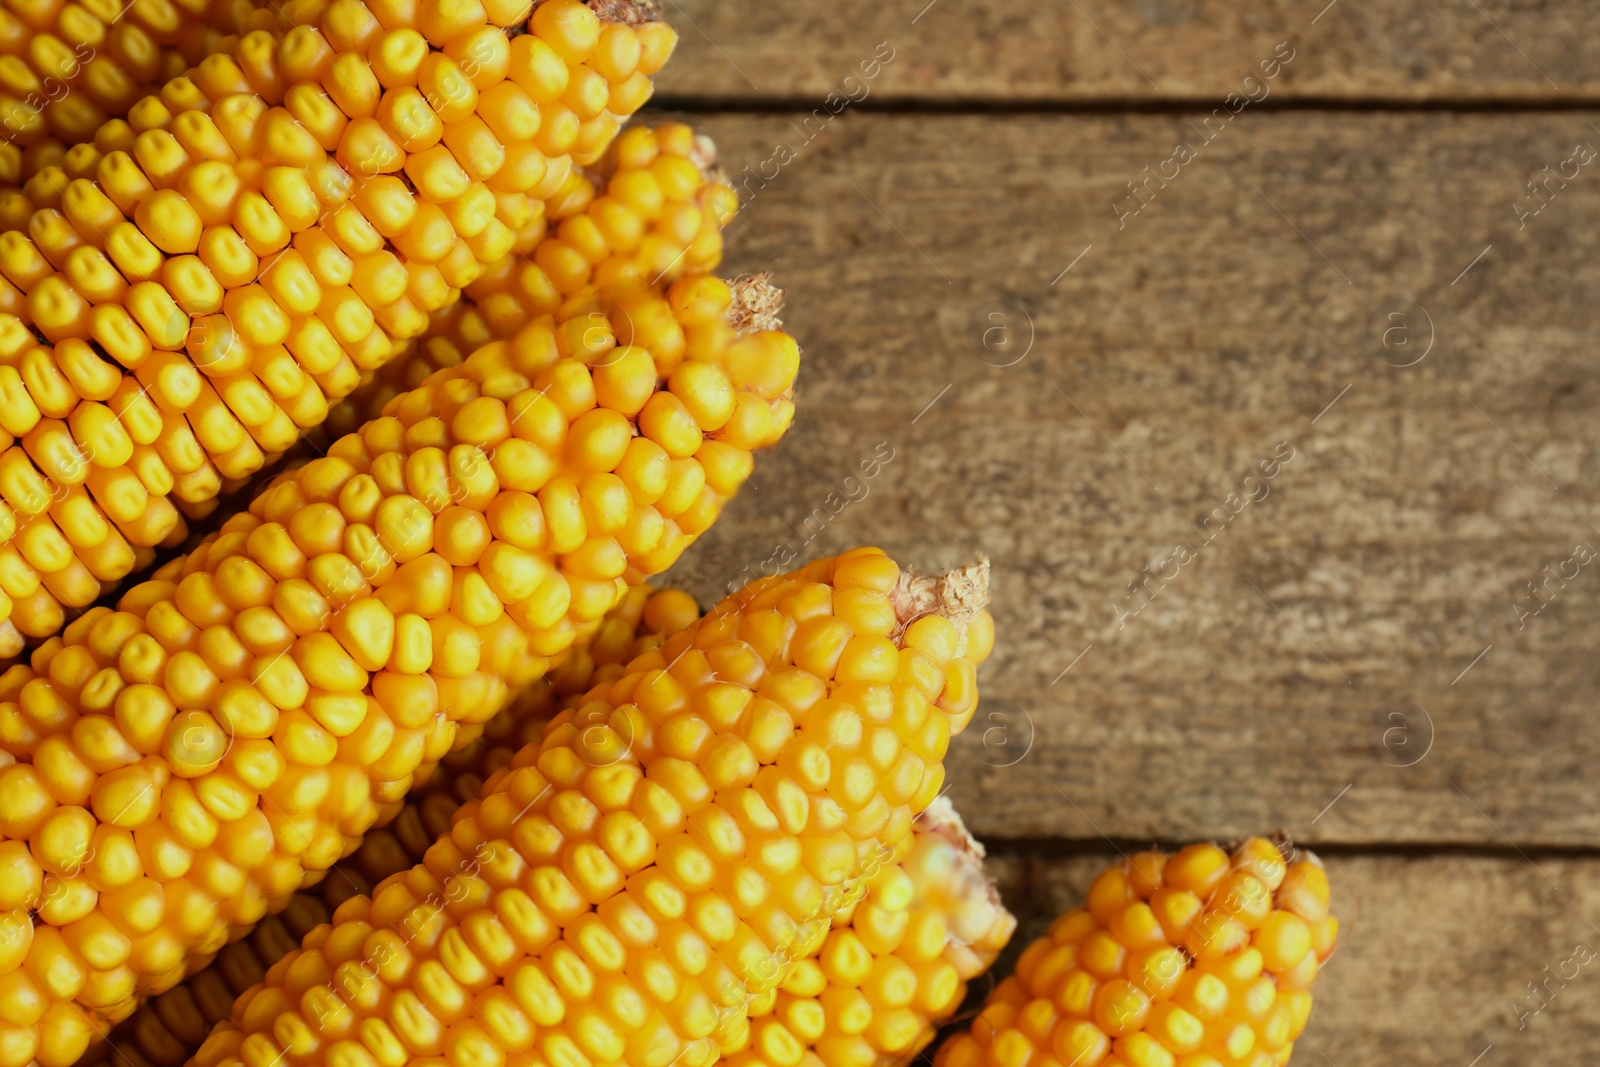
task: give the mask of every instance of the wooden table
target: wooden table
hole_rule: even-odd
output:
[[[1592,621],[1600,604],[1600,384],[1594,353],[1600,247],[1600,7],[1577,0],[1322,1],[892,0],[849,6],[664,0],[683,40],[656,102],[712,134],[747,203],[730,231],[729,273],[770,269],[789,294],[786,320],[805,350],[796,428],[674,576],[707,601],[789,553],[803,559],[867,542],[929,567],[981,549],[994,558],[998,651],[983,673],[984,707],[950,754],[951,794],[981,838],[1029,938],[1123,848],[1284,830],[1326,858],[1348,930],[1295,1061],[1343,1066],[1592,1063],[1600,1036],[1600,962],[1561,985],[1551,974],[1600,936],[1600,669]]]

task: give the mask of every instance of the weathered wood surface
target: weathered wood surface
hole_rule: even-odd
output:
[[[957,116],[844,114],[751,198],[730,232],[730,271],[772,268],[791,294],[786,320],[805,348],[796,427],[679,572],[704,596],[773,564],[871,542],[924,563],[980,548],[995,558],[998,650],[985,675],[985,709],[952,757],[953,794],[981,836],[1006,839],[1175,840],[1285,828],[1309,843],[1594,847],[1600,840],[1597,614],[1600,560],[1567,563],[1579,543],[1600,550],[1594,311],[1600,259],[1600,159],[1582,168],[1520,232],[1513,209],[1531,173],[1599,137],[1591,114],[1251,113],[1203,145],[1184,116]],[[797,136],[782,116],[699,116],[735,174]],[[1119,231],[1113,200],[1184,138],[1200,153]],[[1538,615],[1518,619],[1545,567],[1576,574]],[[1170,578],[1139,613],[1127,583],[1146,580],[1145,566]],[[1198,526],[1239,491],[1269,494],[1206,528]],[[870,480],[850,473],[881,446],[894,452]],[[1259,463],[1293,452],[1269,480],[1244,482]]]
[[[1035,0],[893,0],[844,6],[812,3],[729,4],[720,0],[667,0],[663,11],[681,32],[679,52],[659,83],[663,94],[749,103],[784,99],[817,107],[829,92],[887,100],[1056,104],[1161,100],[1213,101],[1240,90],[1243,77],[1287,40],[1296,56],[1271,87],[1276,98],[1352,101],[1539,101],[1600,99],[1600,8],[1581,0],[1454,0],[1428,5],[1383,0],[1280,0],[1243,4],[1217,0]],[[866,82],[846,83],[884,42],[895,59]]]
[[[1311,1021],[1291,1060],[1295,1065],[1325,1067],[1466,1067],[1492,1045],[1478,1067],[1592,1063],[1600,1032],[1600,865],[1588,860],[1497,858],[1450,855],[1416,857],[1339,855],[1326,858],[1345,939],[1319,979]],[[1004,853],[989,860],[1006,897],[1024,920],[998,972],[1059,912],[1080,903],[1095,874],[1119,857],[1108,850],[1070,858]],[[1539,988],[1544,1009],[1527,983]]]

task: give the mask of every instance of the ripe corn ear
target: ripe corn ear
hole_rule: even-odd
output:
[[[982,848],[970,838],[948,801],[942,798],[915,820],[913,845],[905,861],[884,869],[861,902],[842,911],[821,948],[796,965],[784,983],[753,1001],[749,1048],[726,1058],[732,1066],[781,1062],[807,1065],[904,1062],[933,1038],[933,1027],[951,1015],[964,997],[967,981],[987,969],[1014,929],[1015,920],[1000,904],[981,867]],[[299,892],[283,914],[266,918],[248,937],[225,948],[207,969],[146,1005],[79,1063],[78,1067],[180,1067],[193,1057],[216,1024],[229,1020],[234,1001],[265,979],[267,970],[298,947],[301,940],[358,892],[347,889],[380,869],[378,879],[424,861],[428,845],[449,833],[457,804],[452,791],[430,793],[425,801],[410,800],[392,841],[375,832],[359,852],[335,866],[317,892]],[[488,750],[477,751],[478,771],[493,766]],[[854,967],[861,977],[841,976]]]
[[[511,691],[536,679],[616,606],[628,586],[666,567],[707,526],[751,470],[750,449],[771,443],[787,426],[798,356],[793,340],[773,330],[737,336],[726,322],[730,296],[684,301],[619,284],[609,314],[593,304],[557,325],[543,319],[390,403],[390,414],[335,442],[327,455],[286,474],[196,551],[124,595],[117,610],[93,608],[0,679],[0,747],[15,764],[0,771],[0,843],[9,863],[0,882],[0,974],[28,984],[47,1014],[19,1025],[15,1047],[65,1067],[89,1041],[90,1022],[78,1007],[114,1020],[183,978],[193,957],[210,955],[348,852],[415,778],[456,744],[458,727],[486,722]],[[631,324],[620,346],[612,322]]]
[[[1156,852],[1139,853],[1101,874],[1090,888],[1086,905],[1069,911],[1021,955],[1014,975],[1000,984],[970,1028],[946,1042],[935,1057],[935,1067],[1012,1067],[1041,1061],[1097,1067],[1269,1067],[1286,1063],[1310,1015],[1312,983],[1335,947],[1338,921],[1330,915],[1328,877],[1315,857],[1285,855],[1273,842],[1253,837],[1230,854],[1212,844],[1192,845],[1171,856]]]
[[[436,774],[411,792],[398,815],[367,834],[359,849],[333,866],[318,886],[295,893],[284,912],[264,918],[249,934],[225,947],[201,971],[141,1007],[79,1061],[78,1067],[184,1067],[216,1024],[229,1018],[235,998],[264,979],[267,969],[300,945],[301,940],[350,897],[369,893],[381,880],[424,860],[427,849],[450,830],[453,815],[461,804],[479,798],[484,779],[510,765],[517,749],[537,741],[551,715],[596,684],[607,684],[620,677],[626,664],[695,621],[700,613],[693,599],[681,591],[637,586],[609,613],[591,641],[519,695],[514,702],[485,725],[483,736],[443,758]]]
[[[346,1065],[418,1061],[493,1066],[536,1052],[548,1062],[703,1067],[747,1041],[749,1006],[822,943],[835,917],[858,900],[883,867],[909,854],[912,818],[938,795],[949,736],[969,721],[976,706],[975,667],[992,646],[985,563],[936,580],[906,575],[877,550],[858,550],[750,585],[553,720],[543,739],[486,782],[481,801],[464,806],[422,864],[383,882],[372,897],[353,898],[235,1005],[231,1027],[218,1029],[194,1059],[199,1067],[286,1061]]]
[[[577,176],[579,192],[561,206],[582,212],[566,221],[535,255],[564,285],[558,290],[539,266],[529,262],[524,273],[541,281],[539,310],[559,311],[551,304],[593,280],[608,281],[638,274],[658,260],[669,260],[669,268],[651,276],[671,281],[685,268],[713,267],[720,254],[719,220],[732,210],[725,187],[701,173],[714,149],[679,123],[628,131],[617,146],[606,197],[596,200],[586,178]],[[205,424],[179,414],[157,429],[159,436],[129,466],[153,495],[168,487],[178,507],[196,518],[215,506],[218,492],[234,487],[238,478],[224,478],[205,455],[195,455],[195,431],[205,431]],[[80,607],[103,595],[107,583],[121,576],[92,557],[83,559],[95,581],[69,582],[59,573],[28,611],[17,612],[16,629],[31,636],[46,636],[62,624],[61,606]],[[74,546],[111,525],[93,494],[78,493],[70,504],[51,505],[52,516]],[[403,378],[396,373],[360,391],[360,404],[342,403],[331,420],[336,432],[354,430],[398,391],[389,382]],[[27,595],[65,564],[24,541],[26,571],[15,567],[11,582],[0,581],[0,590],[15,598]],[[13,446],[5,457],[23,474],[41,479],[54,500],[68,491],[61,481],[75,472],[33,463],[27,447]],[[166,542],[182,537],[183,525],[164,496],[151,504],[163,518],[144,538],[167,531]],[[73,448],[92,457],[105,455],[88,440],[72,440],[70,432],[86,412],[70,414],[58,454],[71,457]],[[175,453],[201,465],[195,471],[174,480],[160,459]],[[81,513],[78,524],[93,527],[87,533],[66,524],[61,513],[73,506]],[[502,306],[499,322],[521,327],[530,316],[525,310],[514,316]],[[591,258],[604,256],[592,272],[585,272],[577,248]],[[32,502],[18,490],[10,497],[21,511]],[[135,545],[134,565],[148,557],[143,545]],[[104,480],[104,473],[81,463],[77,466]],[[423,377],[414,373],[404,384],[409,388]],[[137,431],[125,412],[124,429]],[[542,218],[534,224],[542,237]],[[67,597],[51,586],[64,586]]]

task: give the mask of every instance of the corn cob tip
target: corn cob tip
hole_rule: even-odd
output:
[[[688,157],[708,180],[721,178],[722,174],[717,165],[718,153],[714,140],[708,134],[698,133],[694,138],[692,147]]]
[[[943,886],[950,897],[946,909],[950,918],[946,954],[966,981],[987,969],[1015,931],[1017,920],[1005,907],[997,885],[985,868],[986,847],[972,835],[947,794],[940,794],[913,822],[919,836],[912,855],[905,861],[909,874],[920,883]]]
[[[782,329],[781,313],[784,299],[784,291],[772,283],[770,271],[751,275],[742,275],[731,284],[733,298],[728,317],[737,332],[741,334]]]
[[[891,597],[899,620],[897,636],[903,635],[913,622],[926,615],[937,614],[962,627],[986,608],[989,602],[991,565],[987,555],[979,554],[973,561],[938,575],[919,574],[909,567],[902,571]]]
[[[988,855],[983,843],[973,836],[947,794],[941,794],[915,819],[915,828],[921,831],[940,835],[960,850],[963,856],[969,857],[974,865],[981,868],[981,861]]]
[[[619,23],[630,26],[634,26],[649,22],[661,21],[662,17],[660,0],[592,0],[588,5],[590,9],[602,23]]]

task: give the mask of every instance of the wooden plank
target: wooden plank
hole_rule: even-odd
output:
[[[1219,0],[1156,0],[1135,4],[1103,0],[1022,4],[993,0],[895,0],[840,9],[816,4],[729,4],[706,0],[670,0],[664,13],[680,32],[679,52],[659,82],[662,93],[683,98],[804,101],[807,109],[820,106],[828,93],[875,103],[903,100],[1056,104],[1162,100],[1218,102],[1229,92],[1267,94],[1267,100],[1410,101],[1542,101],[1600,99],[1600,9],[1577,0],[1460,0],[1427,6],[1393,0],[1277,0],[1241,5]],[[1244,87],[1244,78],[1276,53],[1283,41],[1295,58],[1262,88]],[[880,69],[860,64],[893,55]]]
[[[1312,1019],[1290,1062],[1303,1065],[1407,1064],[1422,1067],[1467,1067],[1492,1044],[1481,1064],[1504,1066],[1592,1062],[1590,1050],[1600,1038],[1600,990],[1593,957],[1600,949],[1600,866],[1591,860],[1524,859],[1458,855],[1419,857],[1341,855],[1326,858],[1345,939],[1317,982]],[[989,860],[1009,904],[1023,921],[996,974],[1008,974],[1014,957],[1058,913],[1079,903],[1095,875],[1119,857],[1110,852],[1066,858],[1007,852]],[[1545,988],[1543,1011],[1527,985]]]
[[[784,562],[870,542],[927,565],[979,548],[994,557],[1000,646],[985,675],[986,709],[951,754],[954,789],[979,834],[1003,838],[1168,839],[1285,827],[1306,841],[1591,845],[1600,831],[1590,772],[1600,754],[1599,673],[1589,621],[1600,606],[1600,567],[1570,562],[1577,544],[1600,550],[1592,298],[1600,255],[1600,177],[1591,163],[1519,231],[1511,207],[1531,169],[1565,159],[1593,116],[1310,113],[1243,115],[1120,229],[1111,207],[1131,177],[1192,133],[1182,117],[847,116],[755,194],[730,232],[730,272],[773,267],[791,296],[786,320],[805,348],[796,428],[678,572],[703,597]],[[735,173],[786,135],[781,117],[717,116],[703,120]],[[1549,606],[1524,618],[1547,566],[1577,576],[1546,585]],[[1152,568],[1146,608],[1128,592]]]

